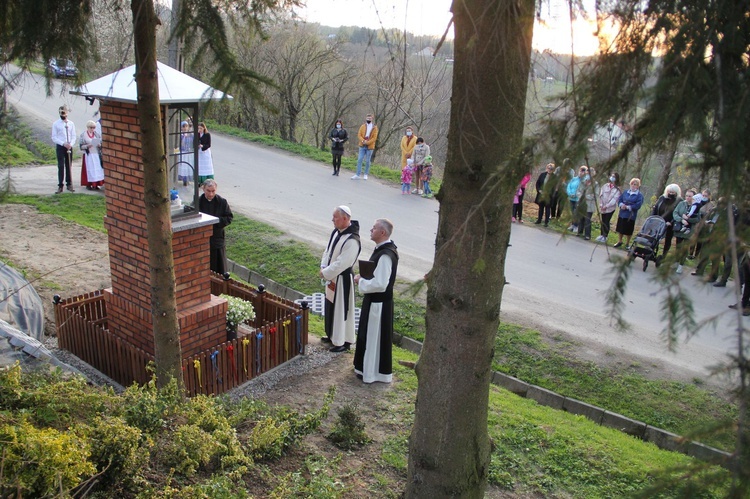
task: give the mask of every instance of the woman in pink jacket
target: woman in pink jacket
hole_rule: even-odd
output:
[[[526,186],[531,178],[531,172],[525,174],[517,188],[517,195],[514,199],[513,207],[512,212],[512,222],[524,223],[523,222],[522,218],[523,200]]]

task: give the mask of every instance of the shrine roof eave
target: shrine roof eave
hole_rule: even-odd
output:
[[[157,61],[160,104],[195,104],[213,100],[232,99],[231,96],[160,62]],[[69,92],[72,94],[102,100],[137,103],[137,91],[135,79],[135,64],[85,84],[78,88]]]

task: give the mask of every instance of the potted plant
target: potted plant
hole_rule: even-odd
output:
[[[254,320],[256,315],[252,303],[240,298],[224,294],[220,296],[228,301],[226,321],[227,331],[227,339],[232,340],[237,338],[237,330],[239,325],[250,320]]]

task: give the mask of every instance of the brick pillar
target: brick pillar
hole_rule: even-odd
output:
[[[110,332],[149,353],[154,354],[154,342],[151,318],[151,292],[143,180],[143,166],[141,157],[140,136],[136,104],[130,103],[101,101],[100,109],[103,138],[103,160],[105,171],[106,216],[104,225],[108,233],[112,288],[106,291]],[[173,251],[175,267],[176,296],[183,357],[189,357],[226,341],[226,301],[210,294],[209,242],[215,217],[200,215],[202,217],[173,223]]]

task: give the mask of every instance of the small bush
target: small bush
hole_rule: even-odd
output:
[[[134,477],[148,464],[150,440],[144,440],[140,430],[127,424],[122,417],[97,417],[94,421],[94,425],[88,434],[91,445],[91,460],[101,474],[100,479],[103,485],[109,485],[118,481],[129,482]]]
[[[195,425],[187,424],[180,426],[169,436],[161,440],[163,452],[161,456],[165,464],[185,476],[192,476],[199,470],[208,466],[218,444],[210,433],[204,431]]]
[[[38,429],[26,420],[14,425],[7,424],[0,427],[0,439],[3,449],[0,466],[3,471],[0,475],[0,496],[5,497],[33,497],[56,496],[62,491],[67,491],[77,486],[84,480],[94,475],[96,469],[88,459],[89,455],[88,442],[72,433],[64,433],[52,428]]]
[[[365,424],[358,414],[358,405],[349,403],[343,406],[338,412],[338,419],[332,431],[328,436],[332,443],[343,450],[350,450],[358,448],[370,442],[369,438],[365,432]]]

